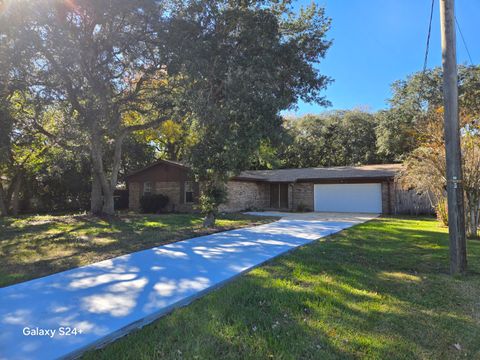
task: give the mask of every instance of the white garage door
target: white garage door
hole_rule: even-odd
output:
[[[382,213],[381,183],[362,183],[360,184],[314,184],[314,207],[315,211],[324,212],[351,212]]]

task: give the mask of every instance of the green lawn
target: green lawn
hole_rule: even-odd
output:
[[[240,214],[221,215],[217,221],[217,227],[213,229],[202,229],[202,217],[197,214],[131,215],[122,215],[109,222],[83,214],[71,215],[60,216],[40,215],[0,219],[0,287],[99,261],[166,243],[225,230],[271,222],[273,218],[251,216]]]
[[[453,278],[448,275],[448,255],[446,230],[430,219],[381,218],[352,228],[299,249],[285,256],[280,257],[185,307],[117,341],[103,349],[86,354],[85,359],[334,359],[339,358],[392,359],[480,359],[480,241],[469,241],[469,275],[462,278]]]

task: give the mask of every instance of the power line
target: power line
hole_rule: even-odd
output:
[[[432,27],[432,23],[434,10],[435,0],[432,0],[431,5],[429,20],[428,32],[427,36],[425,52],[423,68],[420,79],[420,90],[418,93],[418,97],[417,99],[418,105],[421,109],[422,107],[422,97],[424,93],[425,82],[427,75],[426,75],[428,60],[429,51],[431,34]]]
[[[460,25],[456,16],[455,17],[455,21],[460,35],[464,46],[466,50],[468,57],[470,61],[471,65],[473,65],[472,57],[471,56],[467,45],[465,39],[461,30]]]
[[[426,45],[424,61],[423,70],[423,75],[425,75],[426,70],[427,66],[429,50],[431,33],[432,25],[432,21],[433,17],[435,0],[432,0],[430,14],[428,31]]]

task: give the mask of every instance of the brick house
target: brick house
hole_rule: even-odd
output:
[[[298,169],[254,170],[244,171],[229,180],[227,185],[228,201],[220,206],[221,211],[229,212],[242,211],[248,209],[269,210],[273,209],[294,211],[298,210],[344,212],[367,212],[388,214],[397,212],[403,205],[398,203],[408,195],[408,207],[429,209],[429,205],[413,191],[407,192],[396,188],[395,176],[402,167],[398,164],[384,164],[352,167],[312,168]],[[127,182],[129,193],[129,208],[138,211],[142,194],[159,193],[166,194],[170,198],[169,210],[183,212],[194,211],[199,196],[199,184],[195,182],[189,167],[177,162],[163,160],[127,176]],[[404,193],[401,197],[397,196],[400,190]],[[412,208],[403,211],[412,213]]]
[[[153,164],[128,175],[126,180],[127,184],[129,199],[129,209],[137,211],[140,209],[140,199],[143,195],[152,194],[163,194],[169,197],[168,211],[189,212],[194,211],[194,205],[198,202],[199,188],[198,183],[195,182],[192,173],[188,167],[178,162],[161,160]]]

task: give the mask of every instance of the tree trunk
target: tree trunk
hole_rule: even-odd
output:
[[[168,160],[177,161],[177,152],[175,144],[169,142],[168,144],[167,142],[166,151]]]
[[[102,212],[106,215],[114,215],[113,200],[113,192],[110,184],[105,173],[103,162],[103,152],[102,147],[101,136],[98,129],[94,128],[92,132],[91,141],[91,157],[93,169],[94,176],[99,183],[101,188],[101,193],[103,194],[102,207]]]
[[[112,216],[115,215],[114,202],[114,191],[113,189],[109,189],[106,193],[104,190],[104,196],[103,207],[102,212],[106,215]]]
[[[91,154],[93,170],[101,187],[101,189],[103,196],[103,205],[102,210],[103,214],[110,216],[115,215],[114,202],[114,193],[117,183],[118,175],[121,165],[122,146],[126,133],[120,134],[115,140],[115,144],[110,179],[108,179],[106,173],[103,162],[103,154],[101,138],[100,134],[96,128],[93,127],[91,137]]]
[[[118,175],[121,165],[122,146],[126,134],[122,132],[115,140],[115,144],[112,165],[111,175],[109,181],[101,182],[104,183],[108,186],[102,186],[104,196],[103,213],[109,215],[115,215],[114,202],[114,193],[117,183]]]
[[[8,205],[7,207],[5,193],[1,184],[0,185],[0,217],[3,217],[8,215]]]
[[[22,180],[22,176],[16,176],[14,179],[14,183],[10,185],[13,187],[11,201],[12,215],[16,216],[19,212],[20,202],[20,192]]]
[[[102,211],[103,204],[101,183],[98,174],[94,171],[96,170],[92,169],[92,177],[91,200],[91,213],[95,215],[100,215]]]
[[[467,198],[466,205],[466,229],[467,237],[471,238],[475,238],[478,236],[479,216],[479,202],[478,197],[476,193],[476,189],[473,191],[466,191],[465,197]]]
[[[475,220],[475,211],[471,206],[469,213],[468,212],[469,220],[470,221],[467,221],[468,226],[467,229],[467,235],[470,239],[471,238],[476,236],[477,228],[476,230],[477,226]]]
[[[469,213],[468,230],[467,228],[468,236],[468,237],[472,238],[476,238],[478,237],[479,217],[479,211],[478,204],[470,204]]]
[[[476,237],[480,237],[479,231],[480,221],[480,201],[477,201],[476,208],[475,216],[476,232]]]
[[[215,215],[213,212],[209,212],[206,216],[204,220],[203,225],[206,228],[213,228],[215,225]]]

